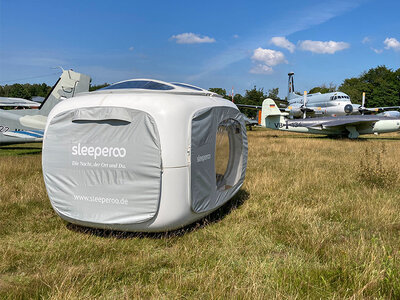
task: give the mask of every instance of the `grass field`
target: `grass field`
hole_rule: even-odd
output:
[[[249,160],[245,183],[233,200],[209,217],[187,228],[166,234],[136,234],[91,230],[66,224],[52,210],[42,181],[40,145],[29,145],[0,148],[0,299],[41,298],[61,299],[182,298],[312,299],[327,298],[367,298],[400,299],[400,157],[400,134],[367,136],[355,141],[264,130],[249,131]]]

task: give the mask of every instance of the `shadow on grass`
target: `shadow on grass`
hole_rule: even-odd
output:
[[[351,139],[346,136],[324,136],[306,137],[309,138],[317,139],[336,140],[342,140],[358,142],[362,142],[374,140],[376,141],[381,140],[387,140],[396,141],[400,141],[400,137],[376,137],[374,136],[368,137],[368,135],[363,135],[356,139]]]
[[[361,142],[375,140],[399,141],[400,141],[400,136],[398,137],[384,137],[378,136],[378,137],[370,135],[363,135],[356,139],[351,139],[346,136],[334,135],[315,135],[315,136],[308,134],[303,134],[299,133],[301,134],[289,135],[276,135],[260,136],[260,138],[265,138],[294,139],[306,139],[327,140],[335,140],[352,141]]]
[[[240,207],[249,198],[250,194],[246,190],[240,189],[236,195],[232,199],[212,213],[193,223],[175,230],[164,232],[130,232],[118,231],[103,229],[98,229],[86,227],[69,223],[66,225],[68,229],[76,232],[88,234],[106,238],[112,238],[125,239],[140,238],[163,239],[182,236],[190,232],[198,230],[211,224],[219,222],[222,220],[234,210]]]

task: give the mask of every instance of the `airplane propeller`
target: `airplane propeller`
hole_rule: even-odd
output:
[[[369,113],[374,112],[379,112],[384,110],[380,108],[370,109],[366,108],[365,105],[365,92],[363,92],[362,97],[362,103],[358,110],[359,110],[360,114],[363,115],[364,115],[365,112]]]
[[[307,109],[306,105],[307,103],[307,91],[304,91],[304,95],[302,108],[303,114],[303,119],[307,118],[306,117]]]
[[[365,108],[365,92],[363,92],[362,97],[362,103],[360,108],[359,109],[359,110],[362,116],[363,114],[364,116]]]

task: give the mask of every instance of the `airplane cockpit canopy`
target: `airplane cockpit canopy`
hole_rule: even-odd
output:
[[[129,81],[125,81],[113,84],[102,89],[102,90],[121,89],[138,89],[157,90],[171,90],[175,88],[173,86],[158,82],[154,81],[146,80],[127,80]]]
[[[176,93],[186,93],[205,94],[214,96],[221,97],[220,95],[199,87],[184,83],[176,82],[172,82],[172,83],[155,80],[149,79],[133,79],[129,80],[118,82],[111,85],[98,90],[100,92],[105,92],[115,90],[145,90],[150,92],[155,91],[169,92]]]

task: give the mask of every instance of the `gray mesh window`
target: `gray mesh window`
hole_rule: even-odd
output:
[[[133,80],[131,81],[127,81],[119,83],[114,84],[104,88],[101,90],[120,89],[140,89],[159,90],[171,90],[175,88],[173,87],[168,85],[153,81],[141,80]]]
[[[227,168],[229,160],[229,140],[228,131],[226,126],[220,125],[217,132],[216,139],[215,163],[216,175],[216,181],[217,189],[225,189],[224,178]]]
[[[234,145],[235,141],[239,144],[243,143],[241,137],[240,123],[232,119],[229,119],[224,121],[219,124],[216,139],[215,163],[216,179],[216,186],[218,191],[226,190],[232,187],[237,181],[238,177],[236,173],[236,169],[233,171],[233,164],[236,157],[234,152],[238,151]]]

